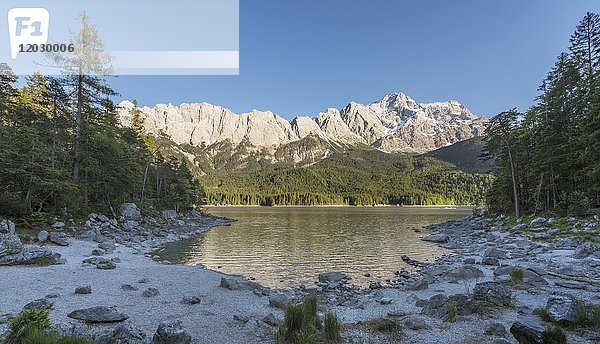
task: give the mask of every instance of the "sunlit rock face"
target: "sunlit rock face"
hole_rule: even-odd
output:
[[[243,143],[258,148],[276,148],[312,136],[343,144],[365,144],[389,152],[400,152],[423,153],[474,137],[482,135],[487,119],[473,115],[466,107],[456,101],[438,102],[421,105],[402,93],[386,95],[381,101],[366,105],[352,102],[341,110],[329,109],[312,117],[297,117],[289,121],[269,111],[254,110],[248,113],[236,114],[226,108],[206,103],[182,104],[178,106],[159,104],[153,108],[145,107],[138,109],[146,132],[157,135],[164,132],[177,144],[187,143],[197,146],[207,146],[229,140],[235,147]],[[123,125],[130,127],[135,106],[130,101],[125,101],[120,104],[119,115]]]

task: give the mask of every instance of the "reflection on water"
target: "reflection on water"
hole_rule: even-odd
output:
[[[394,278],[394,271],[411,268],[401,260],[401,255],[407,255],[416,260],[430,261],[447,252],[433,244],[418,239],[427,234],[413,231],[425,225],[465,217],[471,213],[471,209],[466,207],[452,208],[368,207],[218,207],[209,209],[209,213],[239,220],[230,226],[217,227],[198,237],[167,245],[158,255],[174,263],[194,265],[200,263],[210,268],[229,274],[237,274],[255,278],[262,285],[272,287],[287,287],[302,283],[313,283],[320,272],[340,271],[350,275],[353,284],[366,285],[371,281],[383,281]]]

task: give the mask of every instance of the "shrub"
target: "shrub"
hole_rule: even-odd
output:
[[[562,328],[560,326],[556,325],[552,325],[547,329],[543,332],[543,343],[546,344],[566,344],[567,342],[566,335]]]
[[[539,308],[534,311],[535,315],[536,313],[540,318],[540,319],[546,322],[554,322],[554,319],[553,319],[545,308]]]
[[[47,333],[39,329],[32,328],[28,330],[25,339],[25,343],[30,344],[91,344],[87,339],[78,337],[63,337],[58,334],[53,332]]]
[[[510,272],[511,282],[514,284],[523,281],[524,273],[523,269],[519,267],[513,267]]]
[[[456,300],[452,300],[448,302],[448,315],[447,320],[450,322],[454,322],[458,313],[458,301]]]
[[[329,312],[324,316],[324,324],[323,329],[324,335],[326,342],[331,343],[341,343],[341,333],[340,335],[341,326],[338,320],[336,314]]]
[[[286,308],[283,323],[279,327],[277,332],[276,341],[280,343],[316,343],[316,333],[320,325],[317,315],[317,296],[311,295],[302,304],[296,305],[290,305]]]
[[[42,331],[48,328],[51,324],[49,317],[49,310],[26,309],[17,317],[10,321],[8,334],[5,340],[5,344],[28,344],[26,341],[26,337],[29,332],[36,330]]]

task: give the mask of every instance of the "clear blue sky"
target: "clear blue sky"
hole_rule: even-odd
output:
[[[587,11],[600,12],[600,1],[594,0],[369,0],[313,0],[293,1],[271,0],[240,0],[240,76],[120,77],[111,83],[122,95],[121,99],[137,99],[139,104],[152,106],[157,103],[207,102],[227,107],[238,113],[254,109],[271,110],[290,120],[297,115],[313,115],[330,107],[341,108],[351,101],[368,103],[379,100],[386,93],[403,92],[420,102],[454,99],[459,100],[478,115],[493,115],[512,106],[524,111],[534,102],[539,84],[554,63],[557,55],[567,49],[569,38],[578,22]]]

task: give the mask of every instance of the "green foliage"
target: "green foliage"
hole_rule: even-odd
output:
[[[51,324],[49,317],[49,310],[26,309],[17,317],[11,320],[9,326],[9,331],[4,343],[5,344],[27,344],[32,343],[27,341],[27,336],[34,330],[42,331],[48,328]]]
[[[447,306],[448,308],[448,312],[447,321],[452,322],[456,321],[456,319],[458,312],[458,301],[456,300],[452,300],[448,302]]]
[[[24,342],[27,344],[92,344],[88,339],[84,338],[70,336],[64,337],[56,333],[52,332],[48,333],[36,328],[32,328],[27,331]]]
[[[143,211],[145,204],[157,208],[174,208],[181,210],[202,202],[202,189],[182,160],[162,153],[161,147],[138,131],[140,127],[139,118],[134,118],[133,129],[120,127],[117,115],[117,108],[109,98],[117,94],[109,87],[104,76],[110,72],[110,56],[103,52],[103,44],[95,27],[84,12],[78,18],[82,28],[73,31],[71,39],[77,47],[73,53],[53,54],[48,58],[67,75],[63,77],[47,77],[37,74],[26,78],[23,88],[16,88],[17,78],[7,64],[0,64],[0,215],[30,217],[34,213],[54,213],[67,211],[72,214],[87,214],[90,210],[114,213],[117,205],[126,201],[138,201]]]
[[[338,320],[336,315],[331,312],[325,313],[323,329],[325,341],[328,343],[341,343],[342,338],[340,333],[341,329],[341,325]]]
[[[315,295],[310,295],[302,304],[294,305],[289,305],[286,309],[283,323],[279,327],[276,336],[276,343],[283,343],[305,344],[316,343],[341,343],[341,337],[340,333],[341,327],[335,314],[328,312],[325,317],[322,325],[317,314],[318,302]]]
[[[564,331],[560,326],[556,325],[551,325],[550,327],[546,329],[543,333],[543,343],[546,344],[566,344],[567,340],[566,335]]]
[[[524,273],[523,269],[519,267],[513,267],[510,272],[511,283],[515,284],[523,281]]]
[[[492,211],[504,213],[521,210],[529,213],[546,212],[581,215],[600,205],[600,151],[597,146],[600,141],[600,32],[600,16],[589,12],[579,24],[571,39],[569,52],[558,55],[556,63],[539,88],[541,92],[536,104],[525,114],[508,111],[493,118],[487,131],[486,148],[489,154],[496,162],[496,178],[487,195],[487,201]]]
[[[426,156],[414,156],[403,154],[391,154],[365,147],[341,148],[332,146],[333,154],[327,158],[303,165],[285,161],[275,164],[262,162],[260,154],[253,156],[250,162],[246,160],[236,161],[234,157],[220,162],[219,154],[212,160],[205,156],[194,163],[202,166],[202,171],[197,171],[207,197],[207,203],[214,204],[253,205],[354,205],[395,204],[410,205],[479,204],[483,202],[484,191],[491,183],[492,177],[486,174],[474,174],[463,172],[451,164]],[[180,148],[199,158],[199,151],[188,146]],[[223,155],[229,156],[231,152]]]

